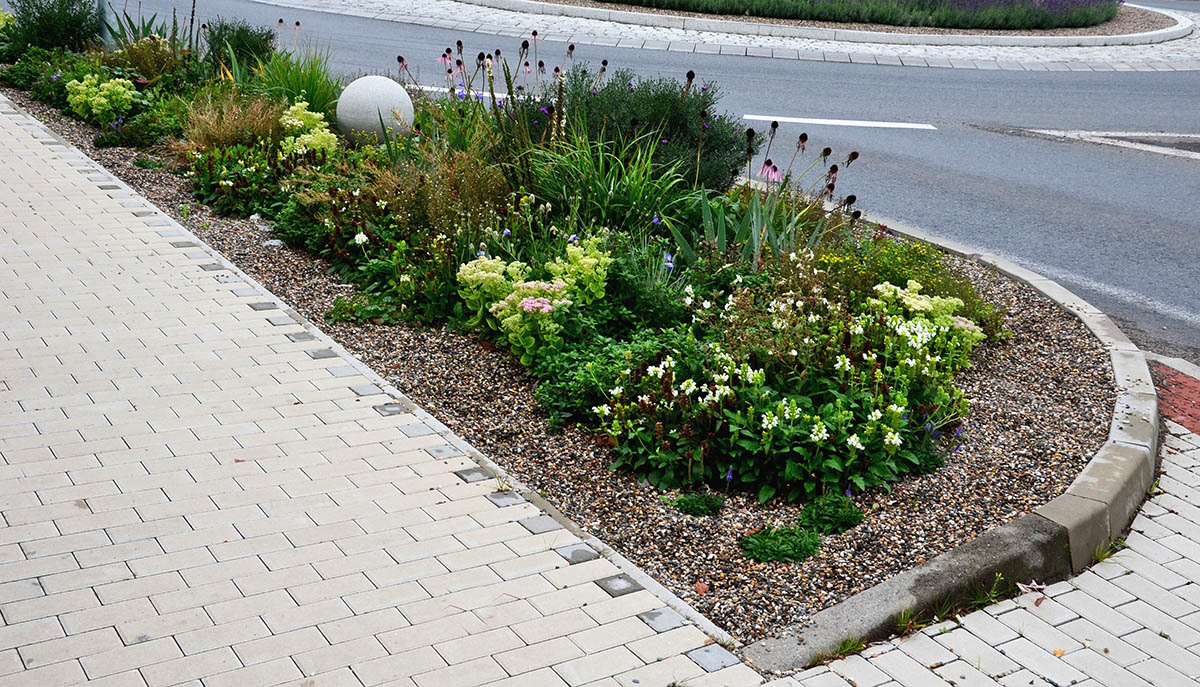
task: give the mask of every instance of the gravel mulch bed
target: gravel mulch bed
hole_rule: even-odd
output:
[[[263,245],[271,236],[251,222],[216,218],[192,199],[182,177],[132,166],[134,150],[92,148],[92,129],[8,89],[5,94],[121,178],[288,303],[505,469],[743,642],[778,634],[784,627],[1027,512],[1063,492],[1106,438],[1115,395],[1106,352],[1081,324],[1030,289],[971,262],[961,264],[986,297],[1009,308],[1010,342],[981,346],[960,382],[972,402],[961,445],[940,471],[855,497],[868,518],[852,531],[826,539],[819,554],[801,564],[754,563],[741,556],[737,541],[748,531],[767,524],[791,524],[800,509],[793,506],[761,508],[751,496],[730,492],[721,515],[705,518],[685,516],[662,504],[656,491],[607,468],[606,449],[578,429],[551,435],[532,395],[533,382],[503,352],[490,350],[468,336],[438,329],[329,322],[322,318],[336,296],[354,291],[325,272],[325,264],[306,253]]]
[[[1008,30],[964,29],[860,23],[848,23],[759,17],[748,15],[722,15],[664,9],[617,3],[600,2],[593,0],[543,0],[550,3],[602,9],[699,18],[734,20],[740,22],[890,33],[970,35],[1023,35],[1056,36],[1120,35],[1149,32],[1174,26],[1177,22],[1169,16],[1150,10],[1122,5],[1113,19],[1092,27],[1039,30]]]

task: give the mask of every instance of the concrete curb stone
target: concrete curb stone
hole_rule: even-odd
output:
[[[1040,47],[1139,45],[1163,42],[1183,37],[1191,33],[1194,27],[1193,21],[1169,11],[1130,4],[1129,6],[1160,12],[1176,20],[1175,26],[1148,32],[1103,36],[1012,36],[953,34],[911,34],[796,26],[632,11],[610,10],[529,0],[458,0],[466,3],[503,10],[545,15],[574,17],[653,27],[736,34],[882,44],[962,45]]]

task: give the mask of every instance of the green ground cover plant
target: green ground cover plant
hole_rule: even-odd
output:
[[[758,531],[742,542],[747,555],[763,560],[800,560],[819,547],[820,535],[841,532],[863,517],[848,496],[937,468],[969,404],[956,380],[978,344],[1003,337],[1003,313],[992,306],[932,247],[898,240],[860,218],[853,196],[838,197],[836,180],[860,158],[858,152],[810,148],[803,134],[792,147],[720,113],[717,88],[695,78],[642,80],[604,66],[567,65],[572,48],[554,71],[523,66],[545,62],[528,41],[511,64],[494,54],[450,50],[439,58],[448,70],[449,93],[432,98],[413,88],[415,121],[375,141],[344,140],[331,117],[342,88],[324,53],[276,51],[268,30],[229,21],[207,27],[207,51],[192,50],[190,36],[158,36],[155,21],[125,16],[122,39],[102,53],[30,46],[0,77],[99,127],[97,144],[151,147],[188,179],[196,199],[224,216],[262,218],[287,244],[319,255],[358,292],[334,302],[329,318],[449,326],[505,351],[537,381],[536,395],[555,430],[575,424],[610,448],[611,466],[679,495],[672,503],[683,512],[702,516],[719,510],[725,493],[742,491],[760,499],[809,503],[795,525]],[[787,146],[787,167],[756,160]]]
[[[1121,0],[1055,0],[1051,2],[1027,0],[604,0],[663,9],[723,15],[747,15],[761,17],[857,23],[871,23],[901,26],[924,26],[971,29],[1050,29],[1064,27],[1085,27],[1108,21],[1116,15]]]

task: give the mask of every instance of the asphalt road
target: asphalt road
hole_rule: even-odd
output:
[[[779,136],[785,147],[803,130],[810,134],[811,147],[832,146],[836,156],[859,150],[862,159],[840,176],[838,193],[855,193],[866,210],[1004,256],[1059,281],[1113,317],[1142,348],[1200,363],[1200,161],[1117,147],[1036,137],[1024,130],[1155,131],[1200,135],[1200,71],[1143,73],[1016,72],[894,67],[644,51],[579,45],[576,60],[600,61],[648,75],[681,76],[689,70],[720,85],[725,110],[738,115],[930,123],[936,130],[885,129],[805,124],[781,124]],[[437,83],[436,55],[460,38],[470,53],[498,48],[513,55],[520,40],[338,15],[274,7],[245,0],[205,0],[200,7],[205,15],[237,16],[261,24],[302,21],[304,39],[331,49],[336,68],[347,74],[390,71],[400,53]],[[143,11],[168,16],[173,5],[186,17],[191,1],[142,0]],[[1181,9],[1200,8],[1196,0],[1172,0],[1160,4]],[[543,54],[564,49],[561,43],[542,43]]]

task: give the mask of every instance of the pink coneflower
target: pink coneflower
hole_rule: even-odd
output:
[[[526,61],[523,66],[523,68],[526,74],[531,73],[532,69],[531,65],[529,61]]]
[[[450,65],[453,61],[452,52],[450,48],[447,48],[444,53],[440,55],[437,61],[441,64]]]
[[[770,174],[770,168],[774,167],[770,161],[770,156],[768,159],[762,163],[762,167],[758,168],[758,177],[765,178]]]

